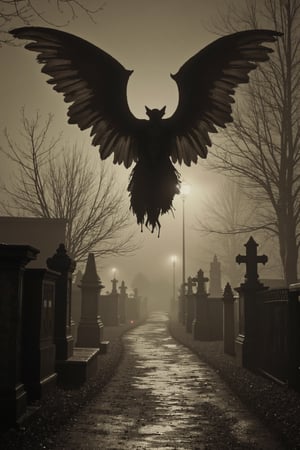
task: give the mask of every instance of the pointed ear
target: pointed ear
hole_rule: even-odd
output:
[[[150,110],[146,105],[145,107],[147,115],[150,111]]]
[[[163,116],[164,115],[166,110],[166,106],[164,106],[160,111],[160,112],[162,115]]]

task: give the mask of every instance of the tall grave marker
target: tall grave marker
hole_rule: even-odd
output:
[[[257,267],[259,263],[264,264],[269,260],[266,255],[257,256],[257,249],[258,245],[252,236],[245,245],[246,249],[246,255],[238,255],[235,261],[239,264],[243,263],[246,264],[245,282],[240,285],[236,290],[239,294],[239,332],[235,346],[237,360],[240,365],[254,370],[257,366],[257,360],[259,353],[258,349],[259,345],[259,337],[257,331],[257,323],[259,311],[257,303],[258,293],[263,290],[268,289],[258,280],[258,274]]]
[[[0,361],[0,401],[2,413],[1,426],[13,425],[25,413],[27,404],[27,398],[22,381],[21,352],[21,337],[23,278],[25,266],[37,257],[39,250],[27,245],[18,245],[0,244],[0,352],[1,356]]]

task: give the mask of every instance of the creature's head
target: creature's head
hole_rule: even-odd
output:
[[[150,109],[146,106],[145,105],[146,110],[146,114],[147,114],[150,120],[154,120],[155,121],[160,120],[164,115],[166,110],[166,106],[164,106],[161,110],[155,109]]]

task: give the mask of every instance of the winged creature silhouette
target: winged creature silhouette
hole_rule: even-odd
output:
[[[128,188],[132,210],[142,228],[144,224],[153,231],[157,226],[160,230],[159,216],[173,209],[172,202],[180,187],[180,175],[172,163],[184,163],[189,166],[200,158],[207,158],[207,148],[212,144],[208,133],[217,133],[217,127],[225,128],[226,123],[232,122],[232,106],[235,89],[238,85],[249,81],[249,72],[256,68],[258,63],[268,60],[272,49],[262,44],[275,42],[282,33],[270,30],[251,30],[239,32],[219,38],[187,60],[172,78],[178,84],[179,100],[177,108],[171,117],[163,119],[166,108],[158,109],[150,109],[146,107],[147,120],[137,118],[131,113],[127,101],[127,83],[132,71],[125,69],[119,62],[106,52],[90,43],[74,35],[54,29],[41,27],[23,27],[10,31],[17,38],[33,41],[24,45],[27,49],[38,53],[37,61],[43,65],[42,72],[50,76],[48,83],[52,84],[57,92],[63,93],[65,101],[71,103],[68,109],[69,123],[78,125],[81,130],[91,128],[92,144],[100,147],[100,158],[105,159],[113,153],[113,164],[124,164],[126,168],[136,163],[130,175]]]

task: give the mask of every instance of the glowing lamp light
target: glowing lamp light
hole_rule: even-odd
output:
[[[180,193],[181,195],[185,197],[186,196],[190,193],[191,189],[190,185],[184,182],[181,184]]]

